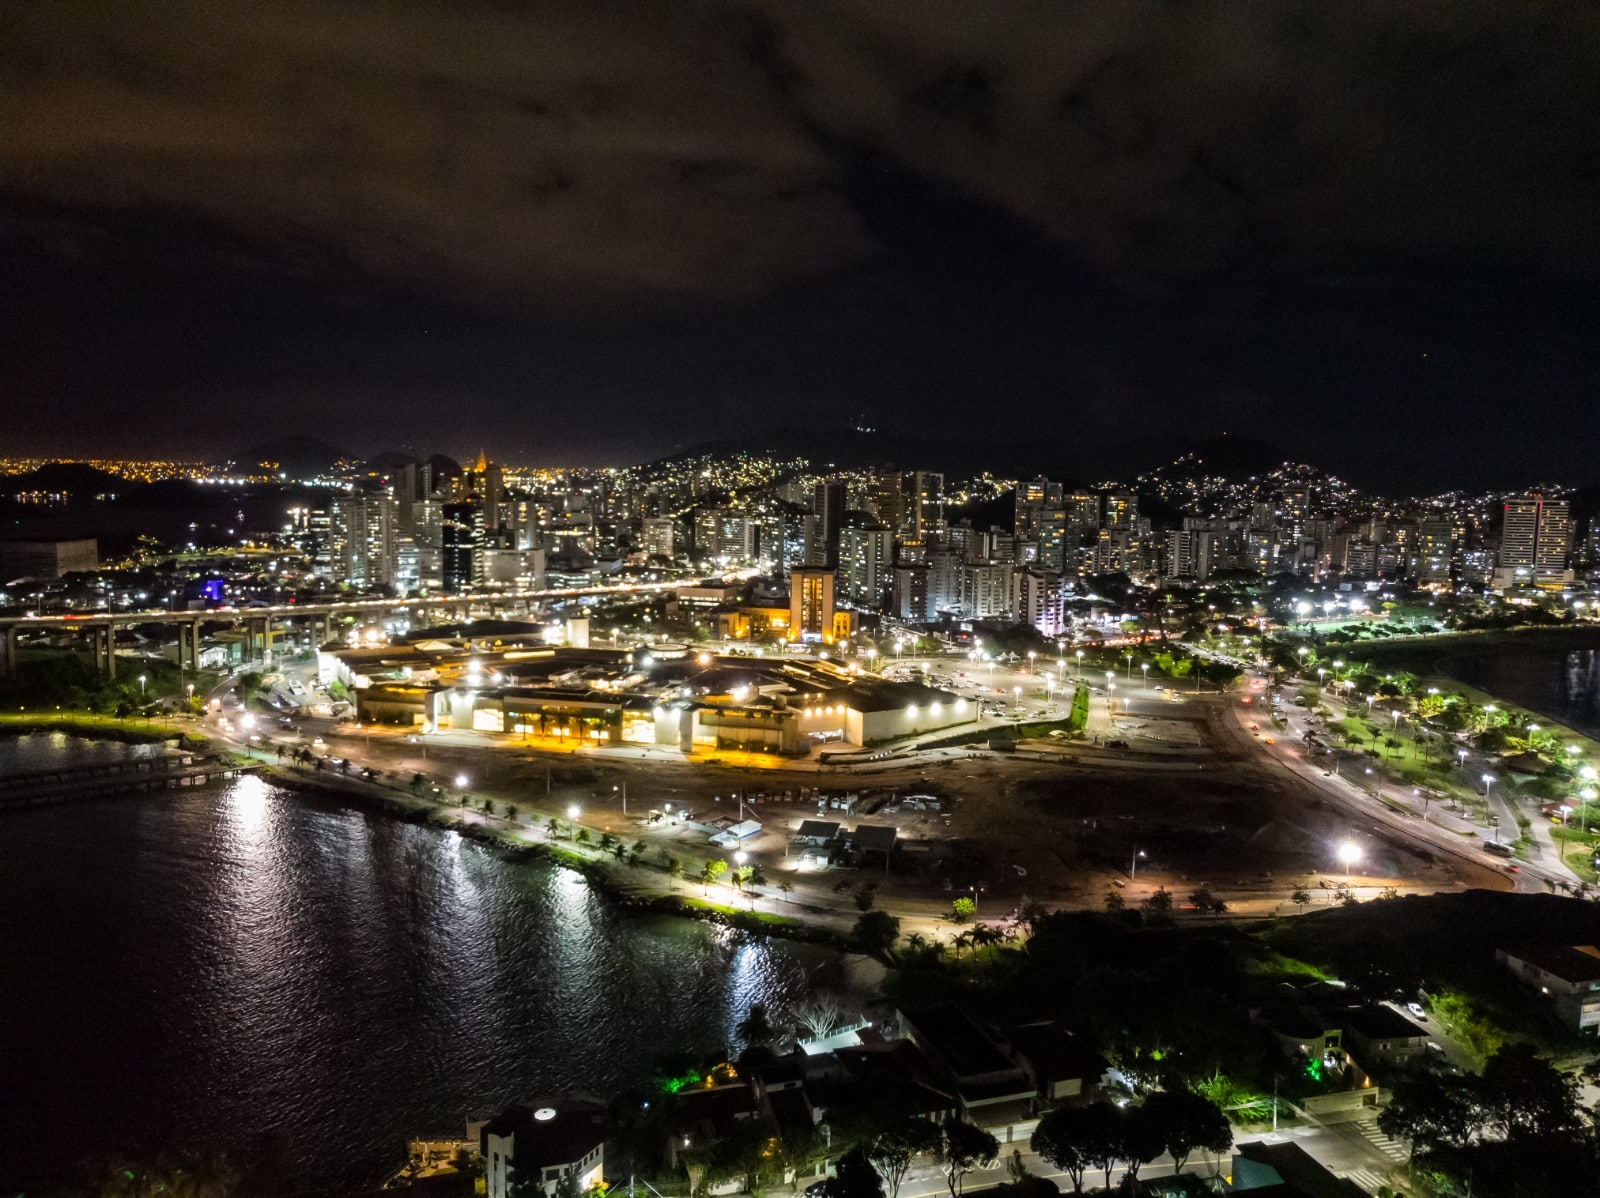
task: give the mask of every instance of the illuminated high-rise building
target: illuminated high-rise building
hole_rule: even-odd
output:
[[[829,568],[795,567],[790,572],[790,639],[831,642],[834,638],[835,620],[835,571]]]
[[[877,609],[882,605],[892,568],[893,534],[887,527],[879,524],[847,526],[840,531],[839,577],[845,600],[859,608]]]
[[[1548,498],[1540,492],[1531,492],[1508,499],[1503,506],[1503,520],[1496,575],[1498,585],[1509,586],[1524,582],[1559,580],[1564,574],[1571,541],[1570,503],[1566,500]]]

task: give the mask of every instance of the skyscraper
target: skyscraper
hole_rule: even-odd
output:
[[[482,526],[480,504],[471,501],[443,505],[440,526],[442,587],[446,592],[461,593],[472,589],[477,571]]]
[[[790,640],[798,640],[831,642],[834,638],[835,590],[835,572],[831,569],[798,567],[790,571]]]
[[[1118,492],[1107,496],[1105,507],[1105,525],[1108,529],[1118,532],[1128,532],[1134,530],[1138,517],[1138,496],[1130,492]]]
[[[1495,582],[1502,587],[1513,586],[1520,583],[1559,580],[1564,574],[1571,537],[1570,505],[1567,500],[1548,498],[1540,492],[1530,492],[1508,499],[1503,506],[1503,519]]]
[[[876,609],[882,606],[891,568],[893,549],[893,533],[880,523],[845,527],[840,534],[840,550],[839,573],[845,599],[856,607]]]
[[[1449,582],[1453,547],[1453,533],[1450,519],[1443,517],[1433,517],[1420,521],[1411,572],[1413,580],[1419,587],[1436,587]]]
[[[902,475],[902,486],[905,503],[900,534],[903,539],[927,542],[935,534],[943,530],[944,512],[944,476],[940,472],[912,471]]]
[[[814,566],[824,566],[836,564],[838,560],[840,531],[846,506],[846,483],[841,480],[824,480],[815,485],[813,499],[813,511],[816,517],[815,533],[808,547],[808,563]]]
[[[397,530],[397,507],[394,500],[381,493],[338,498],[330,504],[329,523],[330,564],[337,580],[358,590],[392,585],[396,570]]]

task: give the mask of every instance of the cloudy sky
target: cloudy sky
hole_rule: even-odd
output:
[[[1432,484],[1550,478],[1592,482],[1600,435],[1600,8],[1552,2],[868,4],[230,4],[7,5],[0,21],[0,445],[31,452],[222,453],[283,432],[308,432],[363,453],[398,446],[464,452],[481,444],[509,460],[625,461],[715,437],[854,422],[971,444],[1046,446],[1077,474],[1141,447],[1227,432],[1263,438],[1354,476]]]

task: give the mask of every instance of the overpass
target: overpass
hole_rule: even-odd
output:
[[[306,604],[286,604],[177,611],[162,609],[118,612],[0,617],[0,676],[15,677],[20,638],[33,634],[75,633],[91,639],[97,670],[114,677],[116,630],[148,625],[177,625],[179,630],[179,664],[181,669],[198,670],[201,623],[222,623],[247,628],[247,657],[252,660],[269,645],[274,623],[309,624],[314,643],[321,644],[332,638],[333,623],[345,617],[364,618],[404,615],[417,624],[465,621],[474,607],[487,607],[491,615],[524,616],[541,603],[580,598],[668,592],[687,586],[701,585],[701,580],[679,580],[671,582],[635,583],[591,587],[435,595],[398,599],[368,599]]]

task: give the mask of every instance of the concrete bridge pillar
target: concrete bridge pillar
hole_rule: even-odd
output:
[[[112,621],[104,627],[105,646],[104,670],[108,678],[115,678],[116,672],[116,625]]]
[[[262,618],[262,656],[264,661],[270,661],[271,655],[272,633],[272,617],[268,615]]]
[[[11,678],[16,677],[18,666],[17,660],[18,648],[18,629],[14,626],[8,626],[5,633],[3,648],[3,660],[0,660],[0,676]]]
[[[200,639],[200,620],[196,619],[187,625],[189,655],[187,660],[190,670],[197,673],[199,669]]]

